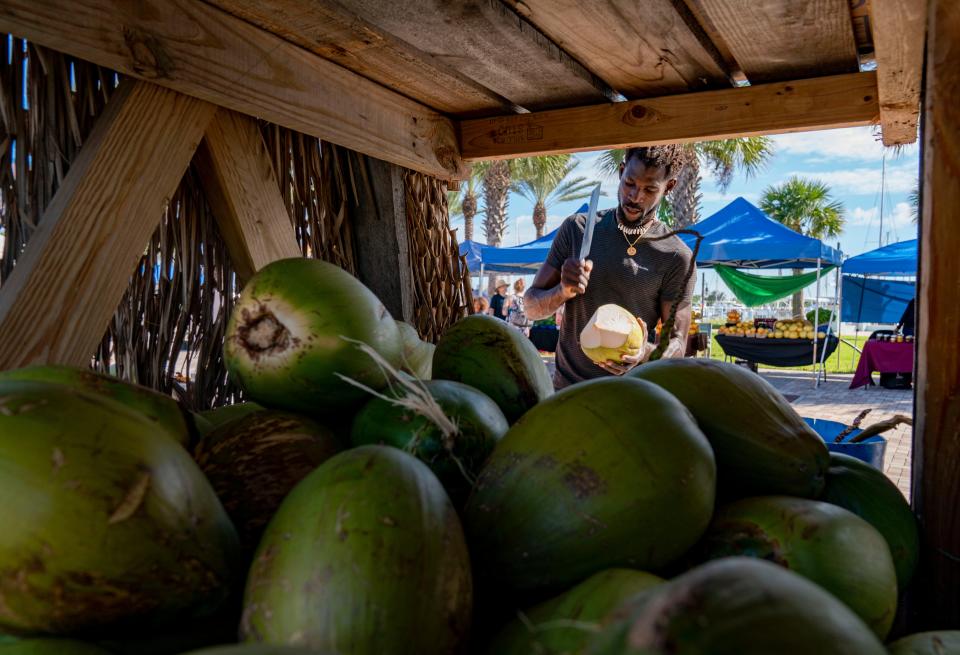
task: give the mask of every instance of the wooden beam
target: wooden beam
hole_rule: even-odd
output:
[[[360,204],[351,214],[356,247],[357,277],[378,296],[392,316],[414,324],[414,287],[407,224],[403,169],[384,161],[366,157],[360,163],[365,166],[369,189],[360,195]]]
[[[873,72],[717,91],[712,91],[603,105],[496,118],[461,121],[461,150],[464,160],[484,160],[650,144],[673,143],[820,129],[866,125],[876,121],[878,114],[876,76]]]
[[[220,109],[209,125],[197,154],[198,169],[213,212],[229,251],[234,270],[243,282],[249,279],[257,270],[277,259],[302,256],[291,220],[287,212],[270,158],[255,120],[227,109]]]
[[[213,105],[148,83],[126,80],[118,87],[50,204],[12,274],[0,290],[0,333],[9,337],[0,340],[0,370],[42,363],[56,363],[87,366],[128,286],[130,276],[161,217],[165,202],[175,190],[217,108]]]
[[[440,114],[199,0],[5,0],[0,11],[0,29],[129,75],[148,80],[198,98],[417,170],[443,178],[456,178],[467,174],[459,159],[453,124]]]
[[[572,106],[617,99],[610,87],[560,48],[534,26],[498,0],[418,0],[414,2],[400,2],[396,0],[337,0],[337,4],[360,16],[366,21],[399,40],[432,54],[433,58],[523,108],[533,110]]]
[[[880,110],[883,144],[889,146],[916,142],[917,126],[919,116],[927,0],[872,0],[870,7],[872,17],[873,37],[877,67]]]
[[[516,111],[516,106],[487,88],[453,69],[429,53],[393,37],[336,3],[281,0],[206,0],[207,2],[358,74],[446,114],[462,117],[480,117]]]
[[[960,7],[955,0],[930,0],[922,161],[923,173],[918,310],[918,346],[912,488],[913,503],[920,520],[924,547],[920,559],[921,569],[916,592],[922,603],[920,629],[960,629],[960,511],[960,308],[960,185],[960,115],[956,101],[960,94],[960,67],[956,66],[960,45]]]
[[[849,0],[850,6],[850,13],[854,31],[854,35],[858,53],[861,58],[861,63],[867,60],[873,60],[874,48],[872,30],[870,15],[870,0]]]
[[[725,68],[722,57],[694,20],[689,24],[683,18],[688,15],[685,7],[670,0],[648,0],[642,3],[631,0],[506,0],[521,14],[541,30],[561,48],[586,65],[594,73],[627,98],[658,96],[731,86],[731,75]]]
[[[856,72],[859,65],[848,0],[686,0],[708,24],[707,30],[719,33],[751,83],[755,84]]]

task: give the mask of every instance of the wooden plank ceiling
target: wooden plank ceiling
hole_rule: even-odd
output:
[[[859,71],[859,62],[852,15],[863,0],[777,0],[420,0],[410,3],[387,0],[205,0],[214,5],[378,83],[454,118],[473,118],[726,88],[739,84],[786,81]]]
[[[928,0],[910,0],[910,11],[896,11],[897,0],[415,0],[106,0],[4,0],[0,29],[221,105],[291,127],[389,161],[448,179],[464,175],[457,146],[464,147],[460,122],[585,107],[599,109],[624,100],[645,100],[858,73],[877,47],[881,123],[892,128],[887,144],[913,141],[920,80],[918,49],[900,51],[923,41],[923,26],[914,9]],[[837,107],[836,124],[860,123],[875,91],[848,108]],[[757,116],[754,132],[777,131],[777,116]],[[518,156],[514,148],[487,151],[485,157]],[[879,23],[890,33],[884,41],[871,33]],[[871,1],[882,11],[881,22],[871,10]]]

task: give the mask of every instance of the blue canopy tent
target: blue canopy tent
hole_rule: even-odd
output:
[[[817,270],[817,316],[819,317],[819,294],[820,272],[824,266],[834,266],[842,263],[843,253],[823,243],[818,239],[800,234],[770,218],[754,205],[742,197],[738,197],[709,217],[689,227],[703,237],[696,259],[698,267],[705,268],[721,265],[747,269],[810,268]],[[819,383],[827,348],[817,351],[816,339],[813,348],[815,384]],[[684,233],[681,237],[692,250],[696,242],[696,237]],[[835,302],[839,305],[839,297]]]
[[[844,263],[844,272],[850,274],[856,274],[860,275],[915,276],[918,268],[918,240],[914,239],[891,244],[847,259]]]
[[[762,269],[779,268],[814,268],[841,264],[842,253],[817,239],[800,234],[766,216],[761,210],[742,197],[738,197],[726,206],[707,218],[693,225],[689,229],[699,232],[703,238],[697,258],[697,267],[706,268],[719,264],[740,268]],[[696,240],[693,236],[684,234],[680,236],[692,249]]]
[[[854,323],[897,323],[916,292],[915,282],[873,278],[868,276],[916,276],[918,262],[918,241],[914,239],[888,245],[851,258],[844,263],[842,320]]]
[[[554,238],[559,227],[544,236],[529,242],[512,247],[500,248],[468,240],[461,243],[459,248],[460,254],[466,257],[467,266],[471,274],[500,273],[527,275],[535,273],[547,258]],[[588,205],[584,204],[575,213],[584,213],[588,211]]]

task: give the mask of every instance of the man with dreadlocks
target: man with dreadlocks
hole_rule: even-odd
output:
[[[676,177],[682,165],[684,150],[678,145],[628,148],[619,169],[618,208],[599,212],[588,260],[578,260],[586,216],[579,214],[567,218],[557,233],[546,262],[542,265],[524,299],[527,316],[534,320],[548,317],[564,306],[556,359],[555,387],[559,389],[583,380],[608,375],[621,375],[648,358],[654,350],[655,326],[659,319],[666,326],[674,304],[679,302],[672,330],[660,337],[667,340],[662,357],[683,357],[690,320],[690,301],[696,278],[691,272],[692,252],[676,235],[655,241],[649,239],[669,234],[670,230],[656,218],[658,208],[664,197],[676,184]],[[598,307],[609,303],[621,305],[646,324],[650,340],[638,356],[596,364],[583,353],[579,344],[580,333]]]

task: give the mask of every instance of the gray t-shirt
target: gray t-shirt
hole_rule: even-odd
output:
[[[599,213],[588,258],[594,263],[586,293],[566,301],[556,355],[555,387],[559,389],[583,380],[611,375],[586,357],[579,345],[579,334],[599,306],[610,303],[620,305],[645,322],[648,328],[650,342],[655,340],[655,326],[660,317],[660,302],[680,299],[690,301],[696,280],[695,272],[685,289],[684,283],[692,257],[692,251],[676,236],[657,241],[647,241],[647,237],[667,235],[671,229],[659,222],[654,223],[636,245],[637,253],[631,257],[627,253],[628,244],[617,225],[616,208]],[[584,231],[585,215],[577,214],[566,219],[555,237],[546,263],[560,271],[566,258],[578,257]]]

